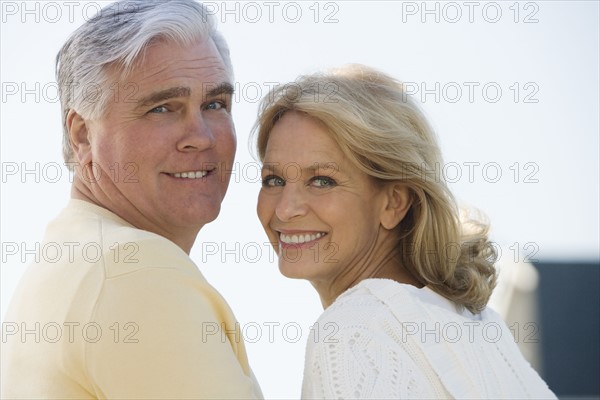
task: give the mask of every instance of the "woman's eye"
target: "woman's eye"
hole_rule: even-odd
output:
[[[311,184],[313,186],[323,188],[332,187],[336,186],[336,181],[333,179],[329,177],[325,176],[317,176],[313,178],[312,177]]]
[[[285,181],[281,178],[277,176],[268,176],[263,179],[262,183],[263,187],[272,187],[283,186],[285,185]]]
[[[167,107],[165,105],[161,105],[161,106],[156,107],[150,110],[149,112],[152,113],[164,113],[168,111]]]

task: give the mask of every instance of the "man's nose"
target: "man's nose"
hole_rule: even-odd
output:
[[[187,117],[185,121],[184,132],[178,143],[178,149],[181,151],[203,151],[214,147],[216,143],[215,135],[211,128],[202,114],[201,109],[199,111]]]

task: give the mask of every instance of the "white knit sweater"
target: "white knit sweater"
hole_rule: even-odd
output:
[[[465,310],[461,311],[455,304],[426,287],[422,289],[385,279],[367,279],[344,293],[325,311],[313,327],[307,346],[302,399],[370,398],[419,399],[456,398],[460,399],[509,398],[557,398],[522,356],[509,329],[497,313],[488,308],[476,316]]]

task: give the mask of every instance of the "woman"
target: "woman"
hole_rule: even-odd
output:
[[[375,70],[354,65],[328,74],[305,75],[295,82],[275,89],[263,100],[258,121],[257,146],[263,168],[257,215],[278,254],[280,270],[286,277],[308,279],[317,290],[325,311],[314,326],[307,348],[302,398],[556,398],[544,382],[522,357],[506,325],[496,313],[485,307],[496,282],[493,247],[487,242],[487,225],[460,217],[454,199],[438,173],[443,163],[435,137],[420,111],[397,81]]]

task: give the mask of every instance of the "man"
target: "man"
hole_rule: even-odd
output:
[[[43,241],[61,246],[61,258],[42,257],[30,266],[19,285],[5,319],[2,359],[2,398],[257,398],[263,396],[248,364],[238,324],[224,299],[211,287],[188,256],[200,228],[217,217],[228,185],[236,144],[231,112],[233,80],[228,48],[204,7],[193,1],[138,1],[114,3],[74,32],[57,56],[57,75],[63,112],[65,161],[75,172],[70,203],[49,226]]]

